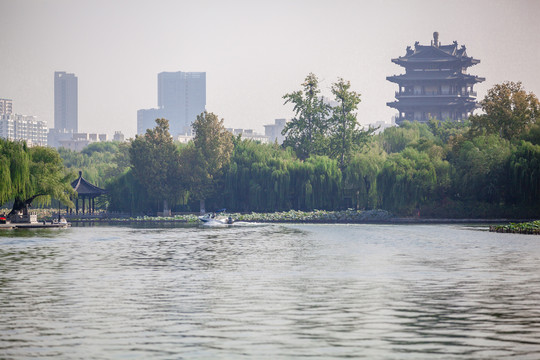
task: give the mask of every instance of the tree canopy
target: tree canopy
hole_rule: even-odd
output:
[[[192,125],[195,135],[193,141],[186,148],[182,150],[182,162],[184,165],[184,177],[188,185],[190,196],[201,200],[201,207],[204,207],[204,199],[212,195],[215,191],[222,174],[225,166],[229,163],[231,154],[233,150],[233,145],[232,134],[226,130],[223,124],[224,120],[220,120],[216,114],[205,112],[197,116],[196,120]]]
[[[325,150],[326,142],[327,120],[330,110],[330,106],[326,104],[320,95],[319,82],[318,78],[312,73],[309,73],[302,85],[303,89],[284,95],[285,104],[290,103],[294,105],[293,109],[295,116],[291,121],[287,123],[282,133],[285,137],[284,146],[293,148],[297,155],[301,159],[306,159],[311,155],[321,155]]]
[[[344,169],[346,164],[349,162],[354,153],[359,151],[367,142],[370,136],[375,129],[370,128],[365,131],[359,128],[356,111],[360,101],[360,94],[351,90],[351,86],[349,81],[345,81],[342,77],[338,81],[333,84],[331,89],[336,105],[331,108],[332,115],[329,121],[328,129],[329,135],[329,143],[330,155],[338,160],[341,169]]]
[[[24,142],[16,142],[0,139],[0,201],[4,203],[10,200],[14,201],[12,213],[24,211],[36,200],[43,204],[48,204],[53,197],[66,205],[73,206],[70,197],[75,195],[70,183],[74,174],[65,172],[62,160],[59,155],[54,149],[43,147],[36,147],[28,148]]]
[[[143,187],[147,193],[152,195],[157,201],[163,201],[164,211],[169,211],[169,204],[175,204],[181,199],[185,189],[182,185],[180,164],[180,154],[169,132],[169,127],[168,120],[164,119],[157,119],[155,128],[147,130],[145,134],[141,136],[137,136],[132,142],[129,152],[134,176]]]
[[[486,96],[480,103],[485,114],[478,115],[470,117],[471,125],[471,130],[477,135],[484,130],[488,134],[497,134],[504,138],[509,140],[517,138],[525,132],[529,131],[533,125],[537,124],[540,116],[540,103],[537,97],[532,93],[527,93],[523,88],[521,82],[506,82],[494,85],[488,92]]]

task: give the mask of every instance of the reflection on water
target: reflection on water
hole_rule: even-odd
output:
[[[454,226],[314,225],[246,225],[210,229],[196,226],[128,227],[77,227],[59,230],[9,231],[0,233],[0,358],[134,358],[149,359],[194,358],[336,358],[401,359],[540,358],[540,242],[538,237],[491,233]]]

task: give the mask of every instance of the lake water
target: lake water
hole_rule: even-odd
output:
[[[73,359],[220,359],[356,358],[379,359],[540,359],[540,237],[490,233],[479,228],[445,225],[240,225],[231,227],[169,226],[156,227],[116,226],[75,227],[68,229],[0,232],[0,359],[66,358]]]

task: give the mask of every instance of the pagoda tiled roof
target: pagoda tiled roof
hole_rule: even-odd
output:
[[[407,47],[406,55],[392,60],[392,62],[404,66],[408,64],[423,63],[427,62],[434,63],[439,63],[458,62],[465,63],[469,66],[479,63],[481,61],[467,56],[466,50],[465,46],[458,47],[458,43],[456,42],[450,45],[420,45],[416,42],[414,49]]]
[[[107,191],[96,186],[92,184],[82,177],[82,173],[83,172],[79,171],[79,177],[71,183],[72,188],[80,195],[93,196],[97,196],[102,195],[107,193]]]

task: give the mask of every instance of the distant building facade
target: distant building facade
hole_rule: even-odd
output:
[[[58,140],[58,147],[62,147],[74,151],[80,151],[90,144],[97,142],[103,142],[107,141],[107,134],[83,133],[68,133],[72,136],[62,139]]]
[[[283,129],[284,129],[287,122],[287,119],[275,119],[274,124],[264,125],[265,129],[265,136],[268,137],[268,141],[272,143],[277,142],[278,144],[282,144],[285,138],[282,134]]]
[[[115,131],[114,135],[113,136],[113,141],[119,142],[123,142],[125,141],[125,137],[123,133],[120,131]]]
[[[73,74],[62,72],[55,72],[54,77],[54,129],[63,129],[77,133],[78,129],[78,78]]]
[[[18,140],[24,140],[30,146],[47,146],[48,141],[47,136],[48,130],[46,122],[39,120],[34,116],[15,114],[4,114],[0,116],[0,137],[13,141]]]
[[[257,141],[261,143],[265,144],[269,142],[269,138],[265,135],[260,134],[256,132],[252,129],[246,129],[238,128],[236,129],[230,128],[225,129],[230,132],[235,136],[236,136],[240,135],[242,139],[246,140],[250,140]]]
[[[137,134],[144,134],[147,129],[155,127],[155,120],[158,118],[164,118],[169,120],[169,125],[170,133],[174,136],[181,134],[191,134],[191,125],[201,113],[205,111],[206,101],[206,72],[163,72],[158,74],[158,109],[143,109],[138,111],[137,116]]]
[[[53,129],[49,129],[48,136],[48,146],[51,147],[56,148],[56,149],[60,147],[60,142],[62,141],[71,140],[73,137],[74,132],[73,131],[69,131],[65,129],[57,129],[51,128]]]
[[[0,99],[0,116],[3,115],[8,115],[12,114],[12,100],[10,99]]]
[[[153,129],[156,125],[155,120],[159,118],[164,118],[164,112],[160,109],[142,109],[137,111],[137,134],[141,135],[145,133],[147,129]]]
[[[407,47],[405,56],[392,59],[392,62],[405,68],[405,74],[388,76],[386,80],[398,84],[399,90],[395,92],[396,101],[388,102],[387,105],[399,111],[396,121],[397,125],[406,120],[411,121],[427,122],[431,118],[436,118],[440,120],[459,121],[467,118],[478,105],[476,99],[477,94],[473,89],[474,84],[485,81],[485,78],[467,74],[467,68],[480,63],[480,60],[467,56],[465,45],[458,47],[456,40],[450,45],[442,45],[439,41],[439,35],[436,31],[431,45],[424,46],[416,42],[413,48]]]

